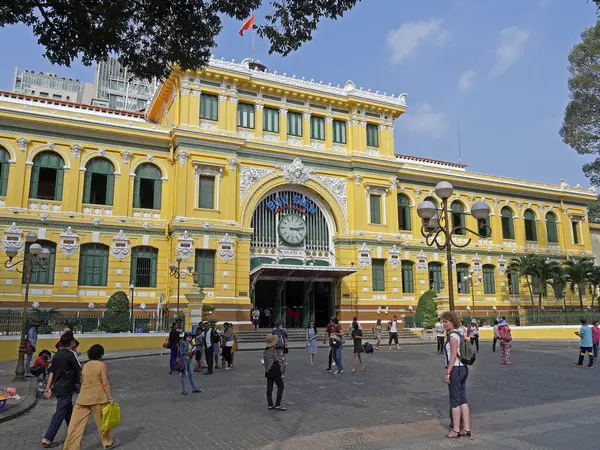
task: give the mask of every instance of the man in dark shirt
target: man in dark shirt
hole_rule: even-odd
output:
[[[72,397],[80,380],[81,367],[74,354],[70,349],[73,338],[73,334],[65,334],[61,339],[61,348],[55,355],[52,360],[52,364],[49,370],[49,376],[47,386],[44,395],[45,398],[50,398],[53,390],[56,397],[56,410],[51,420],[46,433],[42,441],[42,448],[49,448],[55,447],[59,444],[53,441],[64,419],[68,427],[71,417],[73,408]]]

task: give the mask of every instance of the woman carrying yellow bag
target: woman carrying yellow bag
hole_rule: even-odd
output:
[[[112,449],[118,445],[118,439],[112,439],[110,430],[103,432],[103,422],[102,411],[108,405],[114,403],[109,384],[106,365],[100,361],[104,354],[104,349],[101,345],[95,344],[88,351],[89,360],[84,366],[82,372],[82,382],[81,389],[76,402],[68,429],[68,434],[62,450],[80,450],[81,442],[89,416],[93,415],[104,449]]]

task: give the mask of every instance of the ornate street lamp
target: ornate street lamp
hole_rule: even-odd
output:
[[[486,234],[484,235],[460,225],[453,227],[450,216],[451,212],[448,208],[448,202],[453,192],[453,188],[452,184],[446,181],[441,181],[435,187],[436,194],[441,200],[441,207],[439,208],[432,202],[428,200],[421,202],[417,208],[417,213],[422,220],[421,234],[425,237],[427,245],[431,246],[435,245],[439,250],[446,250],[447,254],[448,285],[449,291],[449,306],[451,311],[454,311],[454,293],[452,273],[452,246],[463,248],[470,244],[472,238],[468,238],[466,243],[459,244],[453,239],[456,232],[468,232],[480,237],[488,237],[491,230],[487,225],[480,226],[486,230]],[[483,201],[478,201],[473,204],[471,208],[471,214],[475,219],[480,220],[486,219],[489,215],[490,208]]]
[[[469,284],[472,298],[472,304],[473,308],[475,308],[475,304],[474,289],[476,286],[480,286],[483,279],[481,275],[474,277],[474,272],[471,268],[469,271],[469,275],[463,277],[463,281],[467,282]],[[475,280],[476,278],[477,282]]]
[[[194,276],[194,269],[192,265],[188,265],[187,269],[181,269],[182,256],[177,256],[176,260],[177,264],[173,264],[173,263],[169,265],[170,275],[176,279],[177,279],[177,317],[179,317],[180,307],[180,280],[189,276]]]
[[[50,251],[37,243],[37,234],[33,232],[29,232],[26,236],[26,242],[31,245],[25,247],[25,252],[23,260],[12,262],[19,252],[13,248],[9,248],[5,250],[8,259],[4,264],[7,269],[14,269],[18,272],[24,274],[25,280],[25,294],[23,308],[22,331],[17,366],[15,372],[15,380],[20,380],[24,379],[25,371],[25,360],[28,331],[28,304],[30,287],[31,273],[45,271],[48,267],[48,259],[50,256]],[[23,262],[23,268],[19,269],[17,266]]]

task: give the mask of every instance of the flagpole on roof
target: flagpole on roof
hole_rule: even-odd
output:
[[[252,44],[251,59],[253,63],[255,59],[255,31],[253,26],[252,33]]]

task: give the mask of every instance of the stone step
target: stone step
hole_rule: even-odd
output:
[[[242,331],[236,332],[237,336],[238,342],[250,343],[251,342],[264,342],[266,335],[272,330],[262,329],[257,332],[247,331]],[[306,338],[305,330],[293,329],[291,330],[287,330],[289,342],[295,342],[304,341]],[[413,340],[421,340],[419,336],[409,330],[402,329],[398,331],[398,337],[400,341]],[[375,341],[375,334],[371,331],[363,330],[363,340]],[[387,332],[383,332],[381,340],[383,342],[387,342],[389,336]],[[319,339],[323,339],[324,335],[321,331],[319,334]],[[349,333],[347,333],[347,338],[349,337]]]

